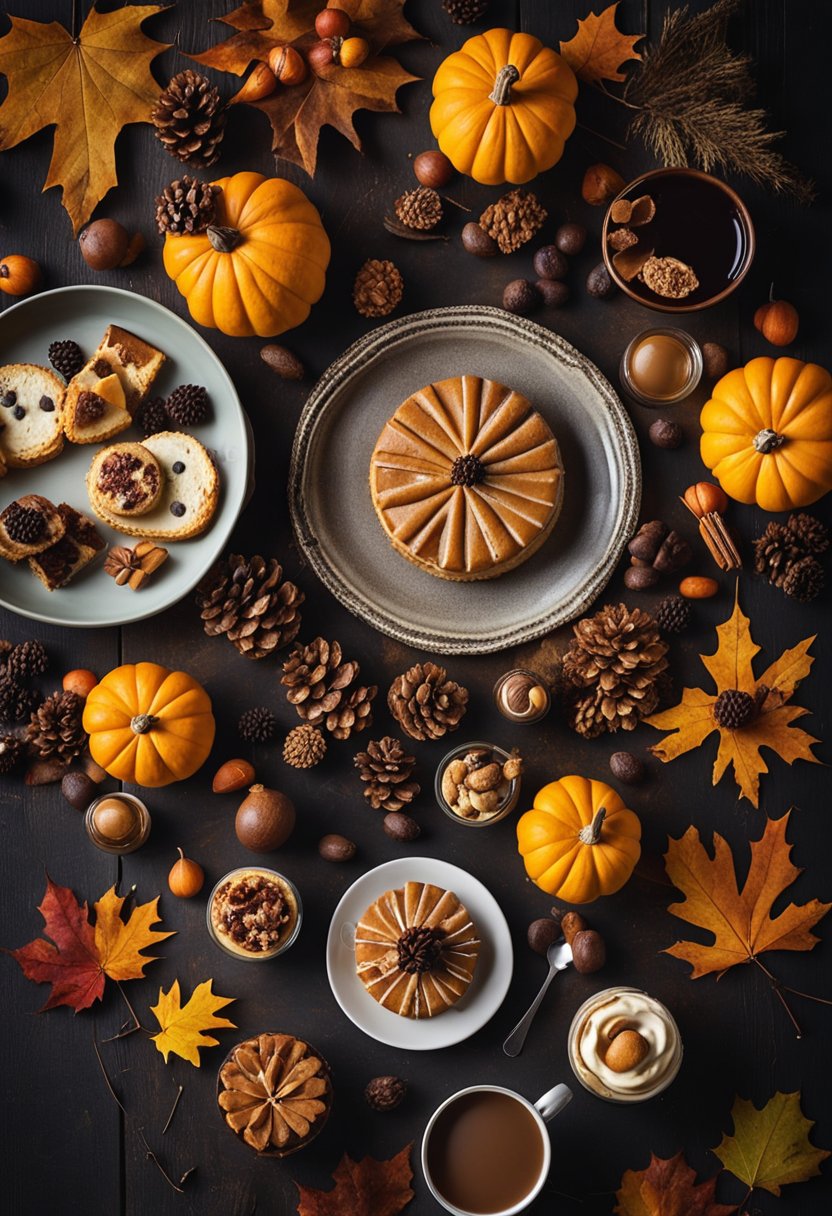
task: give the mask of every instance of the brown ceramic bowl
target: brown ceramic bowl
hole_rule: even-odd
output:
[[[756,244],[754,227],[748,209],[735,191],[716,177],[698,170],[669,167],[645,173],[628,184],[611,203],[605,215],[602,234],[602,250],[605,264],[612,279],[626,295],[648,308],[668,313],[693,312],[712,306],[729,296],[744,279],[753,261]],[[674,257],[690,266],[699,278],[699,286],[688,295],[677,299],[656,294],[637,278],[627,281],[616,268],[613,259],[615,251],[608,245],[608,234],[619,226],[611,220],[610,212],[614,203],[624,199],[633,200],[648,194],[657,206],[651,222],[631,228],[643,249],[653,249],[657,257]]]

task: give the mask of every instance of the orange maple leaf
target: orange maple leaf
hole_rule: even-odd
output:
[[[360,66],[347,69],[335,64],[310,73],[301,84],[282,88],[261,100],[249,103],[266,114],[273,128],[272,148],[276,155],[301,166],[311,177],[315,172],[321,127],[331,125],[360,150],[362,145],[354,124],[354,112],[361,109],[383,112],[399,112],[395,94],[400,86],[419,79],[405,71],[393,56],[382,54],[388,47],[421,37],[403,16],[404,0],[360,0],[349,7],[353,32],[368,40],[372,53]],[[204,65],[241,75],[253,60],[265,62],[274,46],[290,44],[304,52],[317,38],[313,23],[321,6],[319,0],[250,0],[220,20],[238,31],[227,40],[191,58]]]
[[[591,13],[584,19],[578,21],[578,31],[571,40],[560,43],[560,54],[564,57],[579,79],[589,83],[605,80],[620,82],[626,78],[620,67],[627,60],[641,60],[641,55],[634,50],[635,45],[644,38],[643,34],[632,36],[621,33],[615,23],[618,4],[617,0],[598,14]]]
[[[11,29],[0,41],[0,72],[8,78],[8,93],[0,109],[0,151],[11,148],[47,126],[55,125],[53,153],[44,190],[56,185],[62,186],[62,201],[76,233],[111,187],[116,186],[115,141],[124,124],[150,121],[150,110],[161,92],[150,71],[151,60],[169,46],[144,36],[140,28],[143,20],[160,11],[159,4],[120,7],[117,11],[102,14],[92,7],[76,40],[58,22],[44,23],[11,16]]]
[[[144,904],[136,904],[125,923],[121,918],[121,911],[126,898],[116,895],[114,885],[94,904],[96,913],[95,942],[102,970],[108,977],[118,981],[143,978],[145,965],[155,959],[151,956],[141,955],[141,951],[171,936],[173,932],[153,930],[150,926],[160,921],[158,910],[158,897]]]
[[[802,905],[790,903],[776,916],[772,915],[772,905],[802,872],[790,860],[791,847],[785,839],[790,815],[789,811],[778,820],[767,820],[762,838],[751,843],[751,860],[744,886],[740,891],[731,849],[723,837],[714,832],[713,843],[714,855],[711,859],[693,825],[679,840],[670,839],[665,857],[666,872],[671,882],[684,894],[685,900],[669,905],[668,912],[713,934],[714,942],[707,944],[679,940],[665,952],[692,964],[692,979],[713,973],[722,973],[739,963],[758,962],[758,955],[771,950],[810,951],[819,939],[810,931],[832,906],[813,899]]]
[[[412,1145],[409,1144],[390,1160],[380,1161],[367,1156],[357,1163],[345,1154],[333,1172],[334,1188],[328,1192],[297,1184],[299,1193],[298,1216],[397,1216],[412,1199],[410,1155]]]
[[[679,1152],[673,1158],[661,1159],[652,1154],[649,1166],[641,1171],[628,1170],[624,1173],[616,1198],[615,1216],[730,1216],[737,1208],[736,1204],[727,1205],[715,1202],[716,1176],[697,1185],[695,1171],[688,1166],[683,1153]]]
[[[759,804],[760,776],[769,770],[759,752],[765,746],[791,765],[797,758],[818,763],[810,748],[819,740],[792,724],[810,711],[789,703],[800,682],[810,671],[813,661],[808,652],[814,636],[787,650],[758,677],[754,676],[752,661],[760,650],[751,637],[749,619],[740,610],[737,593],[732,616],[717,628],[718,648],[714,654],[699,656],[716,684],[716,693],[685,688],[679,705],[644,719],[657,729],[673,732],[649,750],[665,763],[700,745],[714,731],[719,731],[720,741],[711,781],[716,785],[731,762],[740,791],[756,808]],[[748,723],[737,729],[719,726],[714,716],[714,706],[719,694],[728,690],[737,690],[758,698],[758,711]]]

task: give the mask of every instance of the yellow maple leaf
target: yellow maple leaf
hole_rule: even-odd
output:
[[[786,651],[757,678],[753,671],[753,660],[760,650],[751,637],[749,618],[741,611],[737,593],[732,616],[717,628],[718,646],[715,654],[699,656],[716,684],[716,693],[684,688],[680,704],[644,719],[649,725],[672,733],[649,750],[665,763],[697,747],[714,731],[719,731],[720,741],[711,781],[716,785],[731,762],[741,797],[746,797],[756,808],[759,804],[760,776],[769,770],[759,751],[766,746],[790,764],[799,759],[819,763],[810,748],[819,740],[792,724],[810,711],[789,702],[798,685],[811,669],[813,658],[808,654],[814,635]],[[720,726],[714,716],[714,706],[720,694],[731,689],[754,696],[758,700],[757,710],[749,722],[736,730]]]
[[[234,1028],[235,1024],[227,1018],[215,1016],[218,1011],[233,1002],[236,998],[225,998],[211,992],[213,981],[209,979],[199,984],[185,1004],[181,1005],[179,980],[175,980],[168,994],[160,988],[158,1005],[150,1007],[161,1028],[161,1032],[151,1037],[167,1063],[171,1051],[195,1066],[200,1067],[199,1047],[217,1046],[218,1040],[204,1032],[210,1029]]]
[[[96,919],[94,930],[96,948],[102,969],[107,976],[118,981],[143,978],[145,965],[154,960],[153,956],[142,955],[140,951],[171,936],[173,932],[153,930],[150,925],[160,922],[157,897],[147,903],[135,905],[126,922],[121,919],[121,911],[126,897],[117,896],[114,885],[95,903]]]
[[[800,1091],[786,1094],[778,1092],[759,1110],[748,1100],[737,1098],[731,1113],[734,1129],[733,1135],[725,1134],[719,1146],[713,1150],[725,1168],[751,1189],[762,1188],[779,1197],[782,1185],[804,1181],[820,1173],[820,1164],[831,1152],[813,1146],[808,1137],[815,1124],[803,1115],[800,1105]]]
[[[126,5],[106,14],[92,7],[76,40],[58,22],[44,23],[11,16],[11,29],[0,41],[0,72],[8,78],[8,93],[0,109],[0,151],[11,148],[47,126],[55,125],[53,153],[44,190],[56,185],[63,187],[62,200],[76,233],[111,187],[116,186],[115,141],[124,124],[150,121],[150,110],[161,92],[150,71],[150,61],[169,46],[144,36],[140,28],[142,21],[161,10],[159,5]]]
[[[580,79],[591,84],[603,80],[623,82],[625,75],[620,69],[621,65],[628,60],[641,60],[641,55],[634,50],[635,44],[645,38],[643,34],[632,36],[623,34],[617,27],[615,23],[618,0],[598,13],[591,13],[584,19],[578,19],[578,31],[571,40],[560,43],[560,53]]]

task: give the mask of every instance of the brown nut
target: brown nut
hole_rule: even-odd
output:
[[[637,591],[648,590],[656,585],[660,579],[660,572],[651,566],[632,566],[625,571],[624,578],[624,583],[628,590]]]
[[[461,239],[464,248],[468,253],[481,258],[489,258],[497,255],[499,249],[495,240],[476,222],[470,221],[462,228]]]
[[[261,348],[260,355],[261,359],[281,378],[291,380],[303,380],[305,373],[304,366],[294,353],[282,345],[274,343],[270,343]]]
[[[645,777],[645,767],[641,759],[629,752],[620,751],[612,754],[609,761],[610,768],[613,775],[617,780],[626,784],[639,784]]]
[[[357,847],[354,842],[339,834],[326,834],[318,843],[318,853],[324,860],[335,863],[342,863],[350,860],[356,855]]]
[[[492,762],[470,772],[465,779],[465,784],[470,791],[483,792],[496,789],[502,779],[502,769],[499,763]]]
[[[690,561],[692,556],[692,551],[689,543],[674,530],[671,530],[662,543],[653,561],[653,568],[661,573],[671,573],[680,569]]]
[[[684,493],[683,502],[698,519],[712,512],[724,512],[728,506],[728,500],[727,496],[722,488],[712,483],[701,481],[688,487]]]
[[[453,164],[445,154],[437,150],[431,150],[419,154],[414,158],[413,165],[414,174],[421,185],[435,189],[440,189],[448,185],[454,173]]]
[[[61,780],[61,792],[68,803],[78,811],[85,811],[89,805],[99,794],[96,784],[85,772],[72,771],[66,773]]]
[[[469,796],[471,807],[480,814],[493,815],[500,807],[501,797],[496,788],[482,792],[470,791]]]
[[[213,777],[212,788],[213,793],[224,793],[233,792],[250,786],[256,779],[254,767],[245,759],[232,759],[222,765]]]
[[[469,751],[464,757],[463,761],[468,772],[489,764],[493,761],[493,752],[489,749],[482,748]]]
[[[646,1039],[636,1030],[632,1028],[624,1028],[614,1035],[604,1056],[604,1062],[613,1072],[620,1073],[630,1071],[635,1068],[642,1062],[649,1052],[649,1045]]]
[[[456,800],[450,804],[454,813],[462,817],[468,818],[473,817],[476,813],[472,805],[469,791],[463,786],[458,787]]]
[[[664,450],[674,450],[680,447],[684,440],[684,432],[681,426],[675,419],[657,418],[649,428],[648,435],[651,442],[657,447]]]
[[[597,931],[590,929],[584,929],[574,935],[571,943],[573,956],[573,964],[578,972],[582,974],[590,974],[602,968],[606,960],[606,952],[604,940]]]
[[[451,766],[450,764],[443,770],[441,781],[441,793],[446,802],[450,805],[454,805],[459,795],[459,781],[454,779],[451,773]]]
[[[666,524],[658,520],[653,520],[643,524],[627,545],[630,556],[653,563],[669,531]]]
[[[710,380],[719,380],[728,372],[730,365],[729,351],[719,343],[711,342],[702,343],[701,349],[703,361],[703,375]]]
[[[554,944],[561,936],[561,928],[553,917],[542,917],[531,922],[527,931],[527,941],[530,948],[540,955],[545,955],[550,945]]]
[[[588,925],[582,915],[575,912],[570,911],[563,914],[560,921],[561,932],[566,942],[571,945],[573,940],[577,933],[588,929]]]
[[[703,576],[689,576],[681,581],[679,585],[679,594],[688,599],[701,599],[710,598],[717,594],[720,586],[715,579]]]
[[[390,812],[383,818],[383,830],[390,838],[402,842],[410,842],[418,838],[421,833],[420,825],[410,816],[402,812]]]
[[[258,62],[249,76],[238,91],[229,101],[229,105],[254,102],[262,99],[274,93],[277,87],[278,80],[274,72],[267,63]]]
[[[523,761],[521,756],[513,756],[502,765],[502,776],[507,781],[512,781],[521,776],[523,769]]]
[[[590,166],[586,171],[583,178],[581,189],[583,199],[592,206],[601,206],[607,203],[624,189],[626,183],[621,175],[611,167],[603,163],[597,163]]]

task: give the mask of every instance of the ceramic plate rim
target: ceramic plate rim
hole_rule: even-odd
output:
[[[19,301],[0,313],[0,335],[9,315],[37,307],[46,299],[81,291],[124,297],[174,320],[195,338],[225,381],[230,400],[239,412],[246,441],[246,465],[238,502],[228,501],[224,510],[219,514],[210,530],[210,558],[206,558],[204,567],[187,587],[161,606],[143,609],[137,596],[134,612],[118,611],[107,622],[65,617],[44,611],[22,607],[10,601],[0,592],[0,606],[20,616],[47,624],[73,628],[114,628],[136,623],[167,611],[190,593],[220,555],[234,528],[245,503],[252,472],[252,438],[250,424],[232,379],[220,358],[201,334],[183,318],[156,300],[127,289],[103,284],[89,284],[79,283],[51,289]],[[124,599],[124,607],[128,607],[130,600]]]
[[[442,654],[488,654],[534,640],[581,616],[603,592],[638,521],[642,485],[640,455],[636,432],[621,399],[594,363],[563,337],[525,318],[517,317],[498,308],[481,305],[460,305],[426,310],[400,317],[376,328],[356,341],[324,371],[312,390],[301,413],[293,441],[288,484],[288,500],[293,529],[299,547],[317,577],[344,607],[375,629],[409,646]],[[533,622],[488,634],[450,636],[407,624],[362,596],[344,582],[318,540],[304,502],[303,485],[314,432],[333,395],[398,342],[451,325],[483,330],[493,329],[537,346],[553,359],[581,372],[602,404],[620,441],[614,453],[622,480],[621,503],[603,560],[595,567],[568,601],[555,602]]]
[[[331,918],[326,940],[326,969],[331,992],[342,1013],[363,1033],[383,1044],[403,1050],[422,1051],[440,1050],[463,1042],[477,1033],[498,1013],[508,992],[513,974],[514,954],[510,930],[505,916],[495,896],[482,881],[463,868],[442,859],[425,856],[392,858],[358,876],[341,896]],[[488,929],[492,936],[495,959],[499,960],[506,976],[496,979],[495,994],[470,1029],[463,1028],[460,1034],[452,1034],[441,1042],[428,1043],[416,1041],[422,1023],[419,1019],[397,1018],[401,1025],[401,1035],[378,1033],[356,1018],[343,1004],[339,992],[336,970],[335,952],[339,945],[343,909],[358,887],[364,884],[375,887],[373,880],[401,870],[412,873],[414,867],[437,868],[444,872],[433,879],[418,878],[414,881],[434,881],[454,890],[450,884],[459,885],[456,875],[462,875],[463,884],[473,884],[493,906],[493,919],[489,908]],[[389,882],[379,882],[376,894],[367,893],[367,904],[389,887]],[[427,1025],[437,1025],[436,1020],[430,1020]],[[373,999],[360,989],[369,1002]],[[449,1029],[455,1025],[453,1021],[448,1023]],[[356,985],[361,982],[353,975]]]

